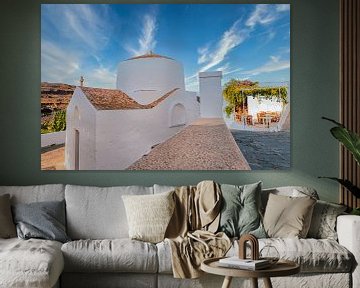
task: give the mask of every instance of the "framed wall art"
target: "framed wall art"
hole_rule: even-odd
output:
[[[41,170],[259,170],[288,169],[290,165],[290,4],[92,4],[41,4]]]

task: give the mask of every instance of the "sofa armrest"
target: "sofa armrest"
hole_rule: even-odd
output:
[[[337,217],[337,231],[339,244],[345,247],[354,255],[356,263],[352,275],[353,287],[360,287],[360,216],[352,215],[342,215]]]

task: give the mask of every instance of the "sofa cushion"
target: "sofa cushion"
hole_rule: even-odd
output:
[[[14,220],[16,224],[17,231],[19,238],[26,239],[35,238],[65,242],[70,240],[65,231],[65,200],[60,201],[53,201],[37,202],[26,204],[21,203],[13,205]]]
[[[67,185],[65,189],[67,224],[67,230],[68,236],[72,239],[105,239],[128,238],[128,227],[125,210],[122,199],[122,195],[132,195],[153,194],[153,187],[131,186],[105,187],[105,188],[86,186]]]
[[[64,192],[65,186],[62,184],[48,184],[44,185],[22,186],[0,186],[0,195],[6,194],[10,194],[11,198],[11,204],[22,203],[28,203],[44,201],[59,201],[64,200]]]
[[[221,184],[222,200],[222,204],[219,231],[225,232],[228,237],[239,237],[244,234],[250,233],[259,238],[265,238],[266,234],[262,224],[260,212],[260,204],[261,182],[257,182],[257,183],[239,186],[235,185]]]
[[[156,273],[158,267],[156,246],[150,243],[127,239],[107,239],[103,240],[81,240],[68,242],[63,245],[61,249],[63,253],[65,262],[65,272],[120,272],[143,273]]]
[[[280,254],[280,258],[294,261],[300,265],[302,273],[347,273],[351,271],[354,263],[353,255],[344,247],[334,240],[324,239],[308,239],[288,238],[284,239],[278,238],[268,238],[264,239],[259,239],[259,249],[261,250],[265,245],[274,246]],[[164,241],[157,244],[159,267],[159,273],[164,274],[172,274],[171,255],[171,249],[168,241]],[[230,250],[228,251],[227,256],[233,256],[238,255],[239,248],[237,240],[236,242],[235,240]],[[247,252],[250,258],[250,248]]]
[[[320,239],[328,239],[337,240],[336,223],[337,217],[345,212],[347,208],[345,205],[341,205],[318,200],[315,204],[310,227],[307,237],[311,238]]]
[[[154,194],[164,193],[167,192],[173,191],[178,187],[176,186],[171,186],[155,184],[153,186]]]
[[[273,194],[277,195],[293,197],[303,197],[310,196],[310,197],[315,199],[319,199],[319,197],[315,189],[309,187],[299,186],[282,186],[284,187],[279,187],[263,189],[261,195],[261,199],[262,211],[265,212],[265,210],[269,196],[269,194]]]
[[[0,196],[0,238],[9,238],[16,237],[16,231],[11,211],[10,196],[7,194],[5,194]]]
[[[313,210],[316,200],[308,196],[306,197],[292,197],[270,194],[266,208],[263,222],[265,230],[269,237],[282,237],[280,238],[298,237],[305,238],[309,229]]]
[[[343,246],[334,240],[326,239],[315,239],[307,238],[309,239],[289,238],[269,238],[265,239],[259,239],[259,251],[265,246],[271,246],[275,247],[279,254],[280,258],[294,261],[301,266],[301,272],[316,273],[325,273],[332,272],[336,273],[345,272],[350,272],[354,264],[354,259],[352,254]],[[228,252],[228,256],[235,256],[238,250],[237,241]]]
[[[129,238],[154,243],[163,241],[166,230],[174,211],[175,205],[175,201],[173,195],[173,191],[152,195],[125,195],[122,197],[124,202],[129,228]]]
[[[10,239],[0,239],[0,287],[52,287],[54,286],[63,270],[64,264],[63,256],[61,252],[61,243],[54,241],[36,239],[24,240],[16,238]]]

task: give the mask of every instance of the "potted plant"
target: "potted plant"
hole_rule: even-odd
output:
[[[350,151],[358,165],[360,165],[360,136],[354,132],[349,130],[342,124],[332,119],[325,117],[321,117],[337,125],[330,129],[331,135],[339,141]],[[355,185],[347,179],[342,179],[334,177],[318,177],[321,178],[327,178],[338,182],[353,194],[356,198],[360,198],[360,188]],[[360,215],[360,206],[352,210],[351,214]]]

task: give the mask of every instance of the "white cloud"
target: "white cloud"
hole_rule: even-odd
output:
[[[198,53],[199,55],[198,60],[198,64],[202,64],[208,61],[209,55],[208,56],[209,50],[208,44],[207,46],[198,48]]]
[[[217,70],[222,71],[222,73],[223,75],[228,73],[230,67],[230,63],[228,62],[223,65],[219,67],[217,67]]]
[[[248,71],[243,71],[243,68],[237,68],[230,70],[228,62],[223,64],[227,58],[228,54],[234,49],[251,36],[252,32],[254,32],[257,25],[268,25],[274,22],[280,17],[282,12],[289,11],[291,5],[285,4],[274,5],[272,4],[258,4],[245,22],[245,27],[240,27],[240,19],[235,22],[228,30],[224,32],[222,36],[216,44],[211,46],[208,44],[198,48],[198,64],[203,64],[197,73],[186,78],[186,83],[187,87],[194,86],[197,79],[198,72],[206,71],[212,68],[223,71],[223,75],[228,75],[242,71],[241,74],[257,75],[261,73],[271,72],[285,69],[290,67],[290,62],[279,58],[274,57],[262,66]],[[270,30],[263,34],[267,37],[266,38],[263,43],[267,43],[276,37],[276,33],[274,30]]]
[[[283,12],[291,10],[290,9],[290,4],[277,4],[276,6],[276,10],[279,12]]]
[[[194,91],[198,92],[199,90],[199,84],[197,76],[196,78],[186,78],[185,81],[186,90],[189,91]],[[186,80],[187,79],[189,80]]]
[[[41,77],[42,81],[55,82],[62,82],[72,84],[74,84],[76,80],[80,78],[80,62],[78,56],[70,52],[60,48],[54,44],[50,42],[46,41],[42,41],[41,46]]]
[[[229,75],[243,70],[243,68],[235,68],[237,69],[228,70],[223,73],[223,75]]]
[[[214,67],[218,65],[224,61],[228,53],[229,53],[236,47],[244,41],[248,36],[248,30],[244,29],[240,29],[239,25],[239,21],[236,21],[229,30],[225,31],[213,51],[207,51],[206,61],[202,62],[206,65],[200,68],[200,72],[205,71]]]
[[[109,23],[106,21],[108,13],[108,9],[106,5],[100,5],[96,6],[87,4],[46,4],[44,7],[43,16],[46,22],[42,24],[46,25],[50,23],[56,30],[60,34],[64,37],[70,39],[73,44],[77,42],[84,46],[84,49],[100,50],[105,47],[109,40],[111,31]]]
[[[127,50],[135,56],[144,54],[155,49],[157,43],[155,39],[155,34],[157,30],[157,24],[156,15],[152,14],[146,14],[143,19],[143,24],[141,32],[141,34],[138,39],[138,47],[134,48],[130,46],[129,45],[125,47]]]
[[[200,71],[205,71],[218,65],[224,61],[228,53],[229,53],[236,47],[249,37],[256,25],[266,25],[271,23],[278,18],[279,11],[285,11],[286,6],[277,5],[277,6],[266,4],[258,4],[247,20],[245,22],[246,28],[240,28],[240,20],[237,20],[228,30],[223,33],[222,37],[216,45],[216,48],[210,51],[209,46],[201,47],[198,50],[199,55],[198,60],[198,64],[206,64],[200,68]],[[274,32],[270,32],[267,36],[267,41],[269,41],[276,36]]]
[[[282,70],[290,68],[290,61],[288,60],[281,60],[280,57],[276,56],[270,56],[270,60],[263,65],[254,69],[241,72],[241,74],[254,76],[257,75],[264,73],[268,73]]]
[[[255,27],[258,24],[265,25],[269,24],[275,20],[276,20],[277,16],[274,12],[271,4],[258,4],[255,9],[249,17],[246,22],[245,25],[251,28]]]
[[[84,77],[86,86],[93,87],[114,88],[116,83],[116,72],[104,67],[99,64],[99,66],[90,70],[84,68],[82,62],[81,55],[63,49],[51,42],[43,40],[41,44],[41,80],[47,82],[64,83],[76,85],[79,85],[80,76]]]
[[[189,81],[194,79],[198,77],[198,73],[196,73],[190,76],[186,77],[185,76],[185,81]]]
[[[266,41],[265,39],[265,44],[266,44],[272,40],[276,36],[276,32],[274,31],[268,31]]]
[[[96,68],[89,72],[89,74],[84,76],[86,82],[85,85],[93,87],[110,88],[115,88],[116,80],[116,72],[109,69],[110,68],[98,67],[100,68]]]

